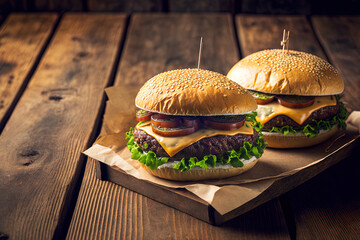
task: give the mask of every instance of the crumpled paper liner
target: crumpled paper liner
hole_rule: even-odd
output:
[[[93,146],[88,149],[84,152],[88,156],[113,167],[118,167],[128,174],[140,179],[170,188],[184,188],[196,195],[207,202],[222,215],[228,213],[258,196],[273,184],[276,180],[290,176],[306,168],[316,164],[324,160],[331,155],[352,143],[359,137],[360,112],[353,112],[349,117],[347,130],[339,132],[338,134],[327,141],[314,147],[299,149],[273,149],[267,148],[255,167],[243,174],[234,177],[218,180],[210,180],[198,182],[183,182],[171,181],[158,178],[150,174],[140,167],[139,162],[130,158],[130,153],[126,146],[125,134],[131,126],[136,125],[134,100],[138,89],[124,89],[120,87],[112,87],[105,90],[109,98],[104,117],[104,122],[103,135],[97,139]]]

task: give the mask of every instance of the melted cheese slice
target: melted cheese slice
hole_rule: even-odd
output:
[[[295,109],[296,108],[289,108],[281,105],[276,102],[274,102],[264,105],[258,105],[257,111],[258,115],[255,120],[259,121],[263,125],[270,120],[275,117],[279,115],[285,115],[289,117],[296,122],[301,125],[312,113],[321,108],[328,106],[332,106],[337,104],[335,97],[327,96],[321,97],[315,97],[315,101],[314,104],[308,107]]]
[[[149,121],[136,127],[140,130],[144,131],[148,134],[155,138],[168,154],[171,157],[183,149],[192,144],[204,138],[219,135],[224,135],[233,136],[238,134],[251,135],[253,134],[253,129],[250,124],[250,122],[246,122],[241,128],[233,130],[228,131],[224,130],[206,129],[202,128],[195,132],[189,135],[176,137],[167,137],[161,136],[153,132]]]

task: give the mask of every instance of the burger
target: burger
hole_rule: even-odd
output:
[[[312,54],[298,51],[272,49],[254,53],[244,58],[234,65],[228,73],[227,77],[245,87],[255,98],[258,104],[256,120],[263,126],[263,136],[269,147],[278,148],[298,148],[312,146],[320,143],[331,137],[340,129],[345,129],[345,123],[348,113],[340,99],[340,95],[344,89],[344,82],[338,72],[326,61]]]
[[[260,131],[259,125],[253,124],[255,118],[257,105],[255,99],[242,87],[221,74],[203,69],[179,69],[158,74],[145,83],[136,96],[135,103],[137,108],[136,117],[138,124],[127,133],[126,137],[128,141],[127,145],[131,153],[131,158],[138,161],[145,170],[158,177],[171,180],[189,181],[194,180],[217,179],[234,176],[251,169],[262,155],[266,146]]]

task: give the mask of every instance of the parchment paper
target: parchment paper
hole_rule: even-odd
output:
[[[120,168],[128,174],[140,179],[171,188],[184,188],[196,195],[210,204],[222,215],[227,213],[253,199],[263,192],[274,183],[278,179],[292,175],[303,169],[311,166],[317,164],[336,152],[349,145],[359,137],[360,112],[354,112],[349,116],[347,131],[342,131],[327,141],[314,147],[299,149],[289,149],[283,150],[267,148],[257,164],[252,169],[245,173],[234,177],[220,180],[212,180],[197,182],[181,182],[164,180],[153,176],[140,167],[138,161],[131,160],[129,151],[126,146],[125,132],[129,131],[129,127],[136,125],[134,99],[138,89],[129,90],[118,87],[112,87],[105,90],[109,98],[104,116],[104,134],[98,138],[94,145],[84,152],[88,156],[111,166]]]

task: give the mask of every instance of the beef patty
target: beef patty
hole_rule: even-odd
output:
[[[337,105],[324,107],[319,109],[314,112],[305,120],[303,124],[300,125],[289,117],[285,115],[279,115],[270,120],[266,123],[265,122],[263,130],[271,130],[273,126],[274,127],[291,126],[296,127],[300,127],[304,126],[308,124],[311,124],[313,119],[318,120],[322,120],[331,118],[337,114],[339,113],[340,107],[338,103]]]

